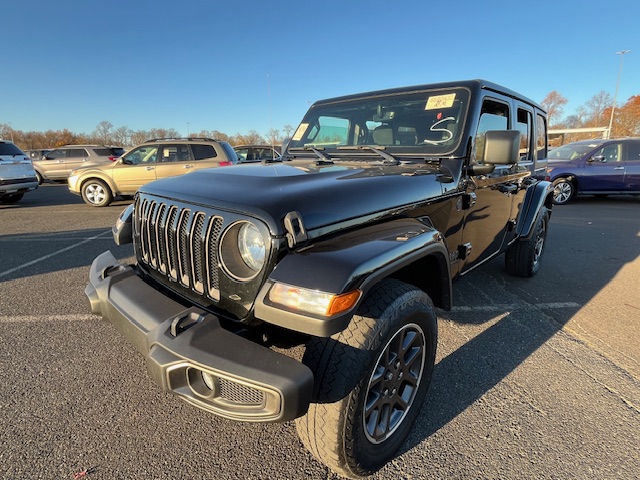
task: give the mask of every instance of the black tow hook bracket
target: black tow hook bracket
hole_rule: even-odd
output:
[[[189,313],[177,316],[173,319],[171,323],[170,332],[172,336],[177,337],[181,333],[185,331],[196,324],[201,323],[204,319],[204,314],[195,312],[187,312]]]

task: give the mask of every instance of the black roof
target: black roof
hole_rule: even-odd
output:
[[[547,112],[544,108],[536,102],[512,90],[495,83],[486,80],[478,79],[467,80],[427,84],[372,91],[320,100],[313,104],[317,105],[338,102],[354,99],[401,93],[406,93],[423,90],[443,89],[457,87],[464,87],[468,88],[472,91],[477,91],[482,89],[496,92],[524,102],[536,107],[541,110]]]

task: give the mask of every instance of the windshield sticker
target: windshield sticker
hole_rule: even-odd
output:
[[[301,140],[309,125],[308,123],[301,123],[292,138],[293,141],[297,141]]]
[[[456,95],[454,92],[450,94],[440,95],[429,97],[424,110],[432,110],[437,109],[450,108],[453,106]]]

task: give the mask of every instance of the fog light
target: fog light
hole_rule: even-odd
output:
[[[201,371],[202,379],[207,388],[212,391],[215,392],[217,388],[216,389],[217,382],[217,378],[207,372]]]

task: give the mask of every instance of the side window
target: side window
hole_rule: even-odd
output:
[[[195,160],[200,160],[217,157],[217,153],[212,145],[198,144],[191,145],[193,156]]]
[[[136,165],[146,163],[152,163],[156,161],[156,157],[158,149],[158,145],[147,145],[136,148],[121,158],[125,164]]]
[[[521,133],[519,151],[520,160],[532,160],[531,152],[532,152],[531,144],[532,136],[532,123],[533,117],[531,112],[522,108],[518,108],[517,110],[516,129]]]
[[[476,135],[474,157],[476,163],[484,163],[484,145],[485,135],[487,131],[500,130],[509,130],[509,105],[492,99],[486,98],[483,102],[481,113]]]
[[[238,156],[240,161],[246,161],[248,158],[249,153],[249,149],[247,148],[244,148],[240,149],[236,149],[236,152]]]
[[[69,149],[69,155],[67,155],[71,158],[83,158],[88,157],[88,154],[85,149],[79,148],[75,148],[73,149]]]
[[[184,144],[186,145],[177,145],[176,160],[179,161],[190,161],[191,157],[188,145]]]
[[[621,144],[611,144],[613,145],[608,145],[604,147],[595,153],[594,156],[602,156],[605,158],[601,161],[608,163],[612,163],[620,161],[621,157],[619,153]]]
[[[536,159],[541,160],[547,158],[547,126],[546,119],[541,115],[537,115],[537,125],[536,148]]]
[[[626,143],[627,153],[625,159],[627,161],[640,162],[640,141],[630,141]]]
[[[49,159],[59,159],[67,157],[67,149],[57,149],[47,153],[46,158]]]
[[[174,162],[178,161],[178,146],[174,145],[164,145],[162,148],[162,153],[159,160],[161,163]]]

